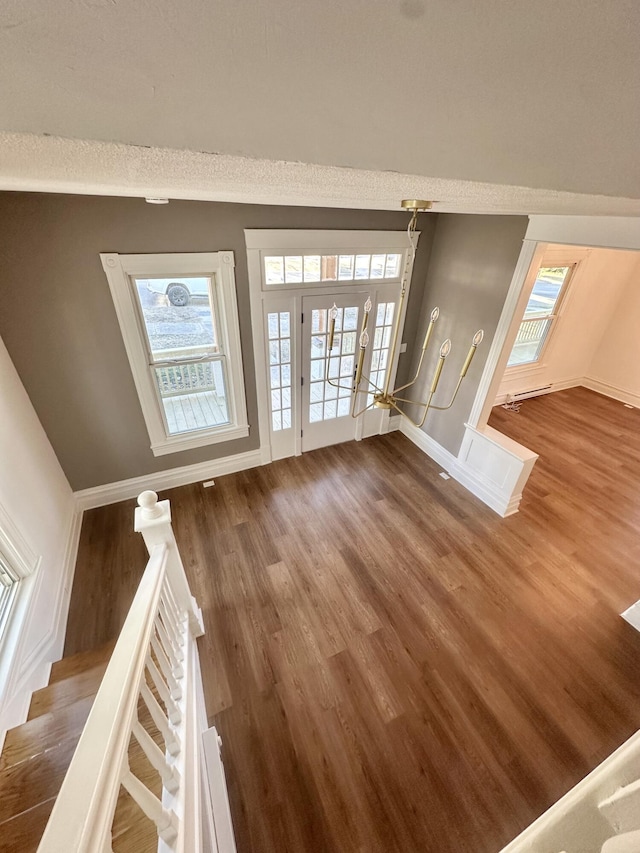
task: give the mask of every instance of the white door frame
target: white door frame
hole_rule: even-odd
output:
[[[524,298],[532,284],[531,280],[549,244],[554,244],[640,251],[640,220],[620,217],[531,216],[519,257],[468,421],[465,425],[465,434],[457,457],[450,460],[450,473],[503,517],[517,511],[523,489],[537,457],[533,452],[487,425],[517,332],[516,316],[520,317],[524,309]]]
[[[467,425],[474,429],[482,429],[487,423],[511,350],[509,336],[523,293],[529,283],[528,276],[530,269],[543,253],[548,244],[572,245],[590,248],[594,247],[640,251],[640,219],[627,217],[577,216],[556,216],[536,215],[530,217],[522,247],[469,418]]]
[[[407,266],[407,294],[400,318],[400,331],[403,331],[413,268],[406,231],[255,229],[245,229],[249,283],[260,440],[261,463],[266,464],[274,459],[270,418],[267,346],[264,330],[265,300],[285,296],[290,300],[292,319],[300,317],[303,294],[322,293],[326,295],[344,293],[350,285],[355,288],[365,287],[374,290],[400,284],[400,279],[357,280],[300,285],[266,286],[263,279],[262,258],[265,251],[278,255],[311,252],[318,254],[373,253],[387,251],[403,253],[402,271]],[[295,334],[292,338],[292,365],[300,376],[301,354]],[[300,419],[294,414],[295,451],[285,455],[301,455]],[[390,369],[394,380],[400,353],[399,346]],[[364,424],[357,423],[355,440],[363,437]],[[388,429],[388,418],[381,418],[380,433]],[[292,389],[298,396],[299,388]],[[416,232],[416,241],[421,233]]]

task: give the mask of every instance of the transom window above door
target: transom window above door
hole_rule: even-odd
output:
[[[264,281],[267,286],[290,285],[300,286],[300,284],[330,282],[359,282],[389,280],[399,280],[402,272],[402,252],[386,252],[346,254],[290,254],[283,255],[267,254],[263,255]]]

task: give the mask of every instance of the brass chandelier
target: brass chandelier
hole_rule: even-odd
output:
[[[418,212],[429,210],[432,206],[431,200],[408,199],[401,202],[402,207],[412,214],[407,230],[410,252],[402,277],[400,298],[397,307],[385,372],[384,388],[379,388],[369,376],[363,375],[364,361],[370,338],[367,327],[372,304],[370,296],[365,302],[359,340],[358,360],[352,383],[347,386],[329,377],[331,353],[334,347],[335,329],[338,309],[335,303],[329,312],[328,356],[326,360],[326,382],[337,388],[349,388],[352,392],[351,417],[356,418],[373,408],[395,411],[418,427],[422,427],[430,410],[444,411],[452,407],[477,349],[484,336],[483,330],[478,330],[474,335],[451,399],[446,405],[433,405],[433,401],[444,366],[452,347],[451,340],[447,339],[442,343],[426,401],[414,400],[398,395],[415,384],[420,377],[427,349],[440,313],[438,306],[432,310],[415,375],[410,382],[390,390],[390,380],[398,343],[403,308],[409,271],[412,267],[416,252],[415,234]],[[399,404],[416,406],[421,412],[420,420],[414,421]],[[371,402],[358,410],[360,394],[373,397]]]

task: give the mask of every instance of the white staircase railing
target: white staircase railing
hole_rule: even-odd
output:
[[[204,633],[201,614],[190,591],[172,530],[169,501],[158,502],[154,492],[145,492],[139,497],[135,528],[144,536],[150,558],[92,708],[39,847],[39,853],[102,853],[112,850],[112,824],[122,785],[140,809],[141,817],[154,823],[159,837],[158,850],[185,853],[218,848],[215,837],[203,840],[203,826],[208,837],[215,822],[203,797],[203,766],[201,736],[206,726],[203,711],[201,680],[195,637]],[[160,798],[130,769],[129,746],[132,736],[160,778]],[[164,749],[159,746],[142,722],[150,719],[162,737]],[[229,850],[235,850],[232,834]]]
[[[640,731],[634,735],[504,848],[500,853],[640,853]]]

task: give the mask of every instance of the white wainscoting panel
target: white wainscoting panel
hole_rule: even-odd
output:
[[[457,473],[453,475],[464,485],[503,517],[513,514],[517,511],[524,488],[538,455],[487,425],[481,431],[467,425],[457,461]]]
[[[390,429],[398,429],[435,461],[457,481],[501,516],[505,517],[517,512],[524,487],[538,455],[490,427],[479,430],[467,425],[459,455],[456,457],[426,433],[403,418],[391,418]]]

